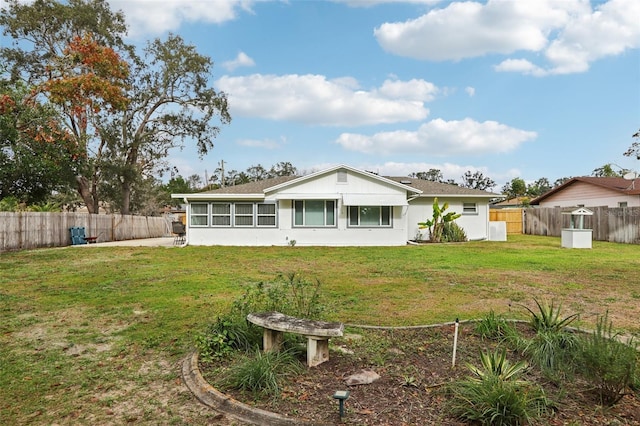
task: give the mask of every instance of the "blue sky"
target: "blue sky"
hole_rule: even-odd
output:
[[[232,123],[223,128],[210,155],[199,161],[194,149],[172,152],[170,160],[183,176],[212,174],[222,159],[226,168],[241,171],[257,163],[267,167],[284,160],[307,172],[342,163],[388,175],[402,175],[437,168],[449,179],[459,180],[466,170],[480,171],[497,182],[497,189],[516,176],[530,182],[545,176],[552,182],[559,177],[587,175],[608,162],[639,171],[640,163],[622,155],[634,140],[630,136],[640,128],[640,3],[636,0],[583,1],[579,0],[537,0],[469,2],[418,0],[251,1],[247,0],[110,0],[112,8],[124,10],[134,42],[164,36],[170,31],[178,34],[215,62],[212,86],[228,94]]]

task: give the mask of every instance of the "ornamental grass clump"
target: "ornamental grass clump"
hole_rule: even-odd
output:
[[[450,404],[453,414],[466,421],[477,422],[483,425],[520,425],[527,424],[545,414],[551,405],[542,388],[519,378],[528,368],[528,364],[523,360],[512,365],[506,358],[506,350],[503,349],[481,354],[481,368],[466,364],[473,375],[464,380],[456,382],[449,387],[452,398]]]
[[[553,303],[542,303],[534,299],[538,309],[537,311],[525,307],[531,314],[530,324],[536,333],[534,337],[525,345],[524,352],[548,377],[553,378],[563,374],[567,374],[573,370],[575,358],[578,347],[576,334],[567,328],[579,315],[573,314],[565,317],[561,317],[561,306],[556,307]]]
[[[298,374],[303,370],[302,364],[297,359],[295,351],[291,350],[272,351],[264,353],[258,349],[254,353],[245,355],[243,359],[238,362],[233,364],[225,374],[224,385],[227,387],[249,392],[256,398],[267,396],[268,397],[277,398],[281,392],[281,383],[286,377]]]
[[[593,387],[599,398],[602,405],[612,406],[622,399],[627,391],[631,391],[636,385],[638,370],[639,357],[636,343],[632,340],[626,344],[618,341],[619,334],[612,331],[612,323],[608,319],[608,313],[598,319],[595,330],[581,339],[580,354],[578,358],[581,374]]]
[[[492,310],[475,324],[475,332],[483,339],[487,339],[501,342],[505,342],[512,346],[517,347],[521,346],[521,339],[515,326],[503,316],[497,314]]]

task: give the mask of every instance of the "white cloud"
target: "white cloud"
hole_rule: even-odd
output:
[[[242,139],[237,141],[237,144],[242,146],[254,148],[260,148],[264,149],[273,150],[280,148],[282,144],[277,142],[270,139],[259,140],[249,139]]]
[[[423,80],[413,79],[409,81],[387,80],[383,83],[382,87],[379,89],[379,93],[391,99],[402,99],[426,102],[434,100],[439,91],[437,87],[432,83]]]
[[[440,119],[435,119],[420,126],[417,131],[400,131],[382,132],[369,136],[360,134],[346,133],[341,134],[335,142],[341,145],[344,149],[371,154],[384,155],[410,153],[437,156],[462,155],[474,155],[509,152],[513,150],[526,141],[534,140],[538,135],[534,132],[518,129],[493,121],[478,122],[467,118],[459,121],[447,121]]]
[[[640,3],[636,0],[611,0],[598,6],[593,10],[588,0],[553,0],[519,1],[489,0],[484,4],[473,2],[460,2],[448,3],[445,7],[435,8],[418,18],[402,22],[384,23],[374,30],[374,35],[385,50],[398,55],[433,61],[458,60],[490,54],[510,55],[518,52],[541,53],[548,63],[543,66],[534,64],[525,59],[509,58],[495,67],[499,71],[514,71],[538,76],[584,72],[592,62],[606,56],[622,54],[625,50],[640,47],[640,26],[637,22],[640,12]]]
[[[252,0],[221,0],[213,2],[197,0],[107,0],[114,10],[122,10],[125,15],[131,36],[135,37],[143,35],[157,35],[169,31],[174,31],[180,27],[183,22],[195,22],[222,23],[236,18],[238,8],[251,13]]]
[[[469,86],[465,88],[465,92],[470,96],[468,97],[473,97],[475,94],[475,88]]]
[[[250,67],[255,66],[255,61],[243,52],[239,52],[235,59],[230,61],[226,61],[222,63],[222,66],[229,71],[232,71],[240,67]]]
[[[247,76],[237,77],[224,76],[216,82],[216,87],[228,94],[232,115],[257,117],[275,120],[286,120],[318,125],[339,126],[356,126],[424,120],[430,112],[421,100],[415,99],[428,97],[429,83],[416,80],[407,83],[408,86],[422,88],[418,96],[413,96],[409,99],[397,99],[401,94],[405,93],[403,82],[384,83],[382,88],[368,91],[358,89],[357,81],[351,78],[328,80],[322,75],[285,75],[281,76],[256,74]]]

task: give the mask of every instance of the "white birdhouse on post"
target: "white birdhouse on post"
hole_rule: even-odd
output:
[[[563,209],[562,214],[565,215],[570,215],[569,228],[563,228],[561,235],[561,246],[567,248],[592,248],[592,229],[585,228],[585,216],[592,216],[594,212],[583,207],[576,208]]]

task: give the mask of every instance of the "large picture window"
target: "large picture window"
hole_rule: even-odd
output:
[[[349,226],[354,227],[391,227],[391,206],[349,206]]]
[[[335,208],[336,204],[335,200],[296,200],[294,203],[294,226],[317,227],[331,227],[336,225],[335,212]]]
[[[195,203],[191,205],[191,215],[190,222],[191,226],[208,226],[208,204],[204,203]]]

